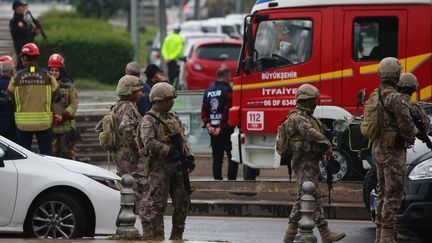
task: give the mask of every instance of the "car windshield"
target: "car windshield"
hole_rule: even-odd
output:
[[[241,46],[239,45],[227,44],[213,44],[211,45],[207,45],[199,47],[196,52],[197,52],[197,58],[201,59],[214,60],[237,60],[239,56]]]
[[[256,63],[255,67],[257,72],[259,71],[271,68],[294,65],[308,61],[310,59],[312,51],[312,20],[296,19],[289,19],[287,20],[277,20],[263,21],[259,23],[255,41],[255,53],[254,57]]]

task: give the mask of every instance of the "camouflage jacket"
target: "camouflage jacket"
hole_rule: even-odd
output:
[[[150,167],[155,166],[162,165],[165,167],[175,166],[175,161],[173,166],[171,162],[167,161],[167,156],[170,149],[170,140],[167,135],[171,135],[164,125],[159,122],[153,117],[150,115],[146,114],[143,118],[139,126],[137,141],[139,148],[141,159],[145,158]],[[162,114],[152,109],[149,111],[159,118],[168,126],[172,133],[177,133],[181,134],[183,143],[182,146],[184,155],[188,156],[192,154],[184,134],[184,128],[179,118],[176,113],[171,111],[166,114]]]
[[[134,139],[136,137],[137,131],[141,118],[142,118],[134,102],[128,101],[118,101],[122,104],[119,104],[115,111],[115,115],[118,123],[118,129],[119,131],[121,148],[124,147],[130,148],[138,151],[137,145]]]
[[[422,121],[425,125],[426,131],[428,134],[432,132],[432,126],[429,117],[426,113],[420,106],[418,103],[412,101],[410,96],[406,94],[402,94],[402,96],[405,101],[409,106],[411,116],[413,116],[413,114],[417,114]]]
[[[287,130],[287,134],[289,137],[289,145],[291,146],[293,154],[293,166],[297,160],[307,159],[316,161],[322,157],[324,152],[330,148],[331,148],[331,144],[325,136],[323,126],[321,122],[316,118],[311,115],[310,112],[303,110],[298,106],[289,116],[285,121]]]
[[[378,139],[381,143],[390,136],[389,140],[395,140],[396,143],[403,144],[403,140],[409,144],[413,144],[415,139],[416,131],[415,126],[411,117],[410,112],[410,102],[405,100],[402,94],[398,93],[394,87],[387,85],[382,85],[381,88],[382,98],[381,96],[382,108],[382,112],[381,112],[383,121],[384,131],[383,135]],[[394,142],[390,142],[391,145]]]

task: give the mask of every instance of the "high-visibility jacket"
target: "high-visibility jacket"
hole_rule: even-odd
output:
[[[180,35],[176,33],[171,33],[173,34],[168,35],[165,39],[162,46],[162,55],[165,61],[177,60],[183,57],[183,39]]]
[[[45,71],[34,66],[30,66],[19,71],[16,74],[11,80],[8,87],[8,93],[13,96],[15,104],[15,122],[18,129],[22,131],[43,131],[51,128],[52,124],[52,103],[53,93],[57,91],[58,87],[57,81]]]

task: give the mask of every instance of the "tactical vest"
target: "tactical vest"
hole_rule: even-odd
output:
[[[60,100],[57,102],[53,103],[53,113],[57,115],[62,115],[62,114],[66,108],[70,105],[71,101],[71,99],[75,99],[75,97],[72,97],[73,95],[71,91],[71,88],[73,84],[72,81],[68,80],[61,80],[59,83],[59,89]],[[69,132],[72,128],[75,129],[76,127],[75,119],[71,118],[62,122],[59,124],[53,125],[52,129],[54,134],[61,134]]]
[[[319,153],[323,152],[321,147],[317,145],[314,141],[307,141],[304,137],[297,133],[295,134],[289,134],[290,138],[289,139],[290,144],[292,148],[293,152],[297,153],[302,152],[315,152]],[[314,129],[324,135],[323,125],[322,124],[318,119],[311,115],[310,116],[305,114],[305,111],[299,110],[300,109],[296,109],[290,112],[295,113],[298,115],[303,116],[307,118]]]
[[[51,109],[52,101],[52,94],[51,77],[44,71],[32,66],[33,67],[26,68],[19,71],[14,78],[14,94],[16,110],[15,111],[15,122],[19,130],[24,131],[41,131],[49,129],[52,125],[52,113]]]
[[[205,91],[204,96],[204,101],[206,105],[206,113],[210,120],[210,125],[217,127],[221,124],[221,121],[223,116],[225,105],[225,98],[228,92],[230,92],[231,88],[229,84],[219,81],[215,81],[212,86]]]

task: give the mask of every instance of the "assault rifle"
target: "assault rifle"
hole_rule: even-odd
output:
[[[182,174],[185,191],[190,195],[193,191],[191,187],[189,175],[189,169],[194,162],[194,161],[193,157],[187,156],[184,155],[183,148],[182,143],[183,145],[183,140],[182,136],[178,133],[174,134],[172,134],[168,136],[171,141],[171,146],[172,146],[177,150],[180,152],[180,164],[178,164],[174,172],[172,173],[176,173],[181,170]]]
[[[420,115],[421,109],[419,106],[418,109],[410,109],[411,116],[413,119],[414,123],[416,127],[420,132],[417,136],[423,143],[426,143],[427,147],[432,150],[432,142],[429,137],[428,135],[428,131],[426,129],[426,124],[425,124],[421,114]]]
[[[47,41],[47,37],[45,33],[38,20],[34,18],[31,12],[29,11],[27,11],[26,14],[28,14],[30,17],[33,23],[41,32],[41,34],[45,42]]]
[[[334,159],[334,158],[332,155],[330,160],[325,159],[327,158],[322,159],[322,162],[325,167],[326,172],[327,176],[326,177],[326,181],[328,188],[328,203],[330,206],[331,202],[331,194],[333,179],[332,163]]]

